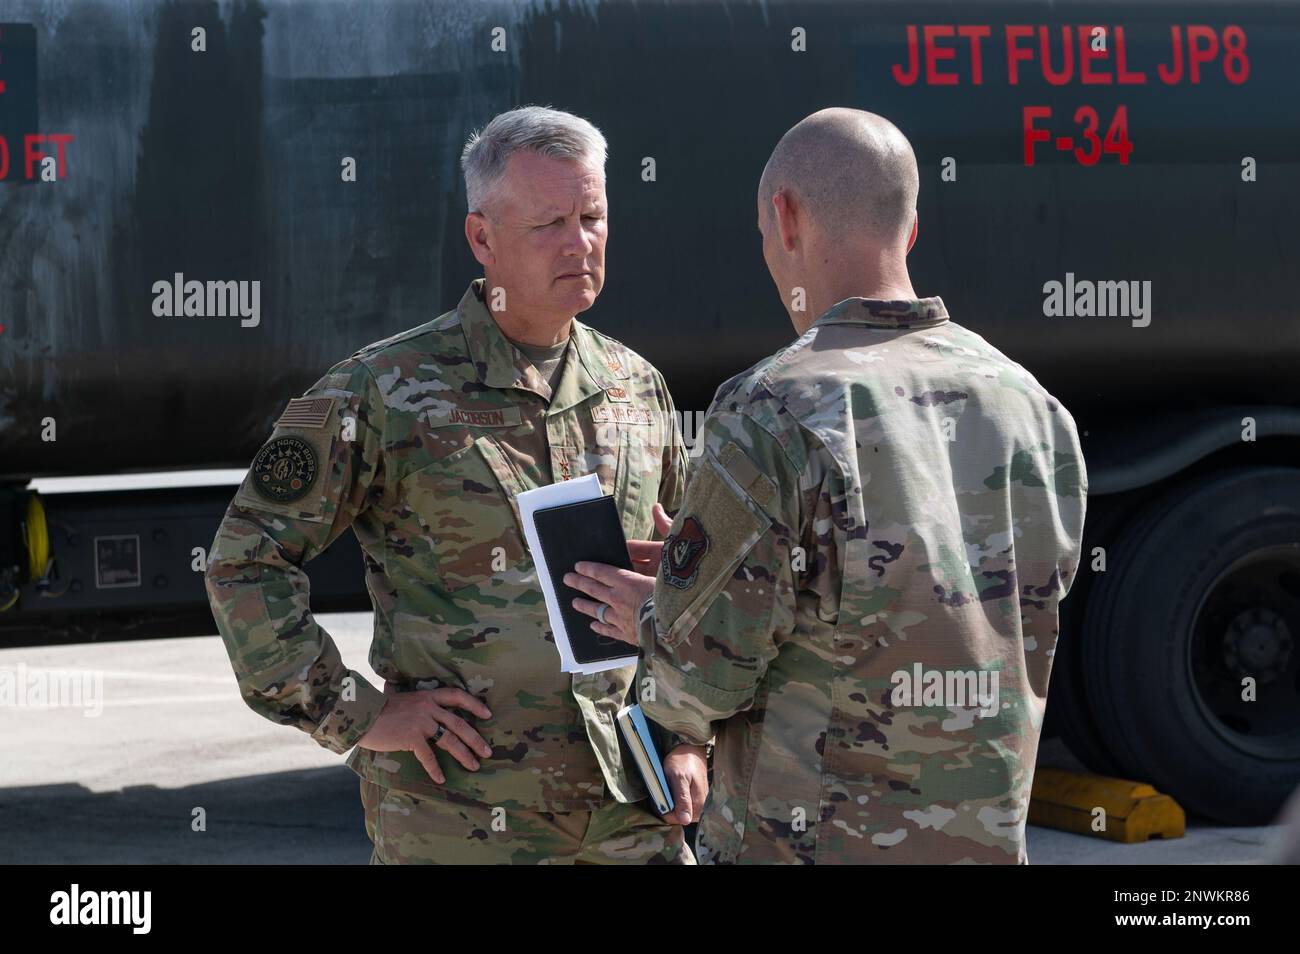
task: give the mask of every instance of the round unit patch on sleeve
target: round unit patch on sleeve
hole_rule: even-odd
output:
[[[684,519],[681,531],[672,535],[665,541],[662,553],[662,569],[665,582],[679,589],[686,589],[696,581],[700,563],[708,549],[710,541],[698,519],[694,515]]]
[[[309,492],[315,481],[318,469],[317,454],[312,445],[301,438],[289,436],[281,436],[270,441],[259,451],[251,466],[254,487],[259,495],[268,500],[279,503],[293,502],[302,498]]]

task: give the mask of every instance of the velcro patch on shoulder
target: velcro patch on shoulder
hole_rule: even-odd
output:
[[[323,462],[313,444],[296,437],[287,435],[274,438],[263,447],[252,463],[253,489],[266,500],[277,503],[287,503],[302,499],[313,489]]]
[[[285,427],[315,429],[324,427],[331,421],[337,398],[331,397],[313,396],[296,398],[289,401],[285,409],[275,423],[275,427]]]
[[[238,506],[272,512],[297,519],[320,521],[324,516],[325,488],[334,466],[330,451],[334,444],[334,435],[326,429],[308,429],[315,432],[300,435],[283,433],[278,430],[256,455],[234,501]]]
[[[748,493],[737,488],[736,481],[713,454],[706,454],[690,479],[682,509],[672,532],[664,542],[658,576],[663,585],[655,587],[656,630],[660,644],[672,648],[697,626],[732,578],[736,569],[771,525],[771,520]]]
[[[746,493],[750,495],[758,504],[766,509],[777,494],[778,489],[774,481],[760,470],[756,464],[733,442],[729,442],[724,448],[719,458],[720,464]]]

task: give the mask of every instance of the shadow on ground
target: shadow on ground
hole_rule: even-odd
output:
[[[357,776],[343,766],[243,776],[178,788],[138,785],[120,791],[96,792],[77,782],[0,788],[0,863],[89,864],[183,863],[188,864],[367,864],[372,847],[365,833]],[[1030,862],[1041,864],[1253,863],[1262,859],[1267,844],[1280,834],[1275,828],[1231,829],[1189,818],[1188,838],[1128,846],[1042,828],[1029,828]],[[1079,764],[1058,740],[1045,743],[1038,763],[1074,768]],[[206,832],[190,830],[195,808],[206,810]]]
[[[366,864],[372,847],[365,833],[357,776],[345,767],[254,775],[171,789],[150,785],[129,787],[121,791],[98,793],[73,783],[0,789],[0,862],[57,864],[214,863]],[[206,831],[191,830],[195,808],[205,809]]]

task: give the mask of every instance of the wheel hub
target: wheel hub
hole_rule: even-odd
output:
[[[1265,607],[1254,607],[1238,614],[1231,620],[1223,639],[1224,662],[1230,671],[1239,678],[1249,676],[1263,683],[1271,682],[1284,671],[1289,663],[1293,647],[1293,640],[1289,628],[1281,615]]]

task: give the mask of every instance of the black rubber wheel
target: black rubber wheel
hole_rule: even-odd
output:
[[[1044,727],[1044,737],[1053,732],[1059,733],[1067,748],[1093,773],[1109,776],[1121,775],[1122,771],[1110,753],[1092,715],[1083,685],[1081,669],[1082,633],[1079,628],[1064,624],[1054,660],[1047,705],[1047,720]]]
[[[1151,782],[1190,812],[1229,824],[1263,824],[1273,820],[1287,796],[1300,784],[1300,528],[1300,471],[1282,468],[1233,470],[1197,479],[1149,505],[1108,551],[1108,571],[1093,583],[1080,650],[1084,688],[1097,729],[1124,776]],[[1242,700],[1244,678],[1255,679],[1255,701]]]
[[[1080,566],[1070,593],[1060,608],[1060,632],[1053,663],[1047,702],[1044,735],[1057,731],[1073,755],[1094,773],[1111,776],[1122,774],[1095,722],[1084,688],[1083,667],[1083,647],[1086,634],[1084,614],[1094,585],[1103,574],[1095,574],[1091,569],[1093,547],[1101,546],[1109,551],[1117,529],[1118,516],[1114,511],[1098,513],[1096,505],[1090,502],[1085,525],[1085,536],[1080,559]]]

